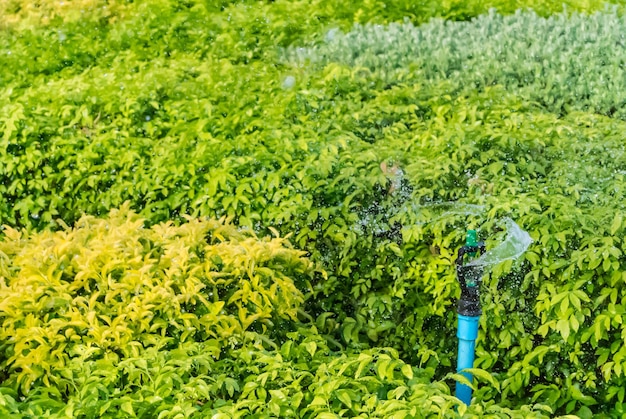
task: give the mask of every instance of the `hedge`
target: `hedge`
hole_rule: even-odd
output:
[[[3,128],[0,151],[1,222],[28,234],[63,230],[63,224],[74,225],[85,214],[102,217],[125,202],[145,219],[146,229],[170,220],[172,229],[188,217],[228,218],[236,225],[263,237],[275,230],[307,254],[317,273],[309,282],[296,282],[302,319],[267,317],[272,323],[286,321],[295,332],[308,315],[329,351],[345,351],[346,358],[392,346],[401,362],[428,370],[425,380],[445,380],[453,370],[456,284],[452,261],[468,227],[477,227],[490,246],[498,244],[498,220],[509,216],[532,235],[535,243],[522,259],[495,267],[485,279],[483,320],[477,350],[477,366],[489,371],[497,384],[477,389],[478,409],[517,409],[536,401],[557,414],[620,415],[624,408],[622,336],[623,206],[618,202],[624,188],[621,104],[609,96],[595,96],[576,107],[576,84],[555,84],[550,91],[571,108],[533,100],[531,84],[514,87],[513,61],[498,62],[491,75],[498,84],[465,84],[489,59],[466,61],[442,49],[441,62],[472,63],[468,73],[433,74],[433,68],[397,57],[393,67],[344,59],[342,42],[363,33],[363,41],[390,48],[376,36],[411,35],[397,46],[411,48],[410,36],[427,32],[435,45],[450,32],[469,35],[472,47],[497,48],[478,35],[482,28],[502,28],[502,39],[510,42],[511,56],[525,51],[504,28],[506,22],[531,25],[540,40],[530,48],[544,54],[541,27],[610,24],[595,45],[608,46],[622,19],[614,12],[543,19],[530,12],[504,18],[492,13],[467,23],[432,23],[422,26],[358,27],[353,34],[341,35],[334,27],[346,30],[364,17],[351,9],[306,2],[223,3],[218,10],[203,3],[153,2],[130,6],[116,17],[63,22],[55,19],[40,27],[9,26],[1,31],[0,123]],[[330,43],[311,47],[327,58],[311,65],[284,60],[290,45],[306,47],[325,36]],[[586,35],[571,35],[562,60],[570,60],[575,52],[597,53],[582,46]],[[617,68],[608,63],[580,76],[580,86],[598,85],[602,72]],[[574,75],[550,60],[544,67],[565,80]],[[261,322],[254,331],[259,336],[282,338],[280,333]],[[616,111],[593,114],[592,99],[601,105],[616,102]]]
[[[397,351],[390,348],[370,349],[359,353],[331,351],[313,323],[300,319],[303,296],[296,287],[303,288],[313,273],[312,264],[282,238],[258,238],[222,221],[191,219],[177,226],[165,222],[146,229],[144,221],[125,206],[101,220],[85,215],[74,227],[55,232],[30,233],[5,227],[0,245],[1,340],[0,359],[3,375],[0,409],[4,417],[150,417],[169,418],[192,417],[335,417],[347,415],[365,417],[422,417],[433,413],[445,418],[467,410],[451,394],[446,382],[431,382],[433,369],[415,368],[399,359]],[[546,417],[548,406],[525,407],[517,412],[480,403],[467,412],[471,417],[488,410],[501,417]],[[478,375],[490,379],[486,372],[477,370]]]

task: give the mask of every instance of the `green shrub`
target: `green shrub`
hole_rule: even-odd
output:
[[[261,241],[252,235],[216,221],[190,220],[177,228],[168,223],[143,228],[144,221],[124,207],[105,221],[83,216],[75,229],[54,233],[46,232],[30,236],[6,227],[1,247],[2,304],[2,366],[6,374],[3,384],[18,387],[26,393],[34,382],[48,385],[59,377],[59,370],[71,359],[81,357],[82,361],[132,357],[148,348],[174,347],[183,342],[211,342],[218,354],[225,347],[238,344],[248,331],[258,331],[272,340],[289,330],[288,320],[295,320],[304,298],[293,281],[305,289],[310,266],[300,252],[285,247],[281,239]]]
[[[622,72],[626,59],[622,35],[626,29],[624,19],[614,11],[589,15],[563,13],[544,18],[530,12],[504,16],[492,12],[474,19],[470,22],[454,22],[435,20],[419,27],[408,22],[386,26],[372,25],[358,25],[350,32],[333,31],[326,37],[326,41],[307,49],[293,47],[286,52],[287,59],[297,62],[309,62],[320,65],[338,62],[357,68],[366,68],[391,83],[407,70],[417,72],[419,78],[433,82],[449,80],[456,89],[471,91],[494,85],[501,85],[524,100],[537,103],[551,112],[563,115],[573,111],[587,111],[625,119],[626,87]]]
[[[513,88],[510,62],[496,64],[488,84],[461,84],[463,73],[446,74],[449,65],[461,63],[440,51],[423,69],[397,56],[398,67],[352,65],[338,54],[317,66],[297,66],[281,60],[279,46],[304,45],[334,27],[347,28],[376,14],[383,3],[368,3],[358,10],[328,2],[234,3],[219,11],[208,4],[159,1],[135,4],[117,20],[53,22],[43,28],[11,28],[1,31],[0,86],[0,217],[3,223],[28,230],[59,230],[58,217],[73,225],[84,214],[103,215],[126,202],[147,221],[144,231],[123,232],[120,237],[145,234],[161,222],[185,223],[185,216],[230,217],[234,223],[266,237],[271,226],[305,252],[325,273],[311,279],[298,270],[309,264],[300,259],[286,283],[288,307],[263,300],[262,315],[249,324],[238,317],[239,308],[209,327],[226,328],[227,339],[203,343],[208,336],[188,334],[184,321],[140,334],[109,335],[99,343],[128,342],[121,354],[146,369],[130,343],[164,333],[183,340],[181,354],[144,347],[154,365],[174,365],[187,354],[200,353],[224,364],[201,376],[220,377],[241,342],[266,351],[291,339],[284,333],[299,329],[293,315],[314,318],[316,346],[345,351],[348,364],[359,350],[381,359],[377,347],[394,347],[402,361],[425,369],[427,379],[442,380],[453,369],[456,284],[452,262],[468,225],[479,228],[491,247],[499,218],[509,215],[533,236],[535,244],[519,263],[498,265],[485,280],[483,321],[477,351],[477,365],[492,372],[499,385],[480,387],[474,412],[489,413],[536,402],[548,404],[555,413],[621,415],[624,392],[621,313],[622,215],[624,121],[591,114],[591,104],[561,108],[532,99],[536,83]],[[126,373],[112,372],[107,392],[123,388],[126,400],[106,407],[95,387],[106,378],[91,381],[87,393],[46,394],[45,385],[21,401],[28,382],[65,376],[50,371],[67,366],[59,346],[45,350],[51,370],[11,370],[9,365],[37,354],[37,348],[65,343],[22,331],[19,316],[7,320],[7,336],[20,336],[28,352],[20,354],[4,345],[6,403],[33,416],[58,407],[73,400],[86,417],[101,409],[154,413],[156,398],[142,406],[136,387],[150,380],[137,371],[130,385]],[[622,21],[612,14],[542,20],[524,13],[506,19],[492,14],[458,26],[433,22],[425,27],[435,46],[443,28],[474,36],[478,46],[477,28],[500,28],[510,43],[511,55],[524,53],[502,22],[533,22],[536,33],[550,39],[544,26],[607,23],[607,35]],[[237,400],[235,384],[223,380],[180,404],[195,409],[245,409],[249,400]],[[90,377],[93,371],[115,369],[77,353],[67,376]],[[182,371],[163,409],[172,409],[181,385],[199,374]],[[181,292],[171,288],[159,300],[169,319],[184,315],[165,303]],[[594,67],[576,83],[596,86],[606,67]],[[66,296],[50,300],[45,287],[37,285],[30,297],[65,305]],[[553,86],[565,101],[575,97],[579,84]],[[69,282],[56,267],[50,280],[68,292]],[[598,53],[581,46],[578,36],[570,35],[571,51]],[[329,395],[320,409],[342,406],[340,396]],[[20,277],[21,271],[8,269],[16,257],[5,259],[5,278]],[[131,306],[134,290],[126,289],[117,308]],[[376,414],[360,403],[345,415]],[[245,272],[249,257],[224,268]],[[556,77],[574,77],[567,67],[554,66]],[[615,101],[615,97],[592,96],[599,107]],[[47,265],[28,278],[47,281]],[[133,244],[139,256],[149,255],[151,246]],[[133,261],[131,272],[148,267],[143,259]],[[5,304],[21,304],[21,296],[12,293]],[[432,409],[455,404],[444,396]],[[30,317],[37,327],[55,318],[46,318]],[[244,241],[247,233],[233,232],[233,241]],[[598,41],[605,46],[614,38],[608,36]],[[155,278],[168,276],[164,266]],[[403,402],[396,409],[414,409]],[[613,117],[622,111],[618,100]],[[380,26],[379,36],[391,33]]]
[[[261,239],[220,221],[191,219],[177,227],[167,223],[144,228],[144,220],[124,207],[104,219],[83,216],[75,227],[56,232],[29,233],[5,227],[0,245],[0,331],[3,380],[0,389],[0,411],[4,417],[69,417],[142,418],[218,417],[423,417],[433,414],[448,418],[467,410],[450,392],[446,382],[432,382],[433,368],[415,368],[401,360],[392,348],[340,353],[331,351],[314,325],[297,320],[303,296],[295,286],[306,287],[312,265],[283,239]],[[500,417],[544,417],[549,408],[544,406],[525,407],[518,412],[479,403],[468,410],[469,418],[486,410]],[[485,371],[476,370],[477,375],[497,386]]]

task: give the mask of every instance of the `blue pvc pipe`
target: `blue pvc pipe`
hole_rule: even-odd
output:
[[[458,314],[458,327],[457,331],[458,343],[457,372],[461,373],[461,371],[467,368],[473,368],[475,349],[475,343],[478,333],[478,328],[479,316],[466,316]],[[468,406],[471,402],[472,390],[469,386],[457,382],[456,387],[456,397]],[[473,377],[468,373],[462,373],[471,383]]]

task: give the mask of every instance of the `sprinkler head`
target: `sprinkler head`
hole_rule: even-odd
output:
[[[470,247],[478,245],[477,244],[477,231],[473,229],[471,229],[467,231],[466,236],[466,246]]]
[[[466,236],[466,241],[465,245],[468,247],[476,247],[477,245],[477,231],[472,229],[467,231]],[[474,250],[473,252],[468,252],[468,256],[473,257],[477,254]]]

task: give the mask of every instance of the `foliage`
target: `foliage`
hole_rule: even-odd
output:
[[[563,13],[540,19],[535,13],[519,13],[509,16],[502,16],[492,11],[469,22],[452,22],[437,19],[419,27],[407,22],[387,26],[373,25],[358,25],[345,34],[337,30],[330,32],[323,41],[309,49],[293,46],[285,54],[288,60],[300,63],[310,62],[319,65],[340,62],[356,68],[364,67],[391,82],[408,69],[418,72],[421,78],[433,82],[448,80],[457,89],[470,91],[500,84],[524,100],[540,104],[551,112],[563,115],[573,111],[587,111],[625,119],[626,87],[622,74],[626,59],[623,36],[626,26],[625,20],[614,10],[590,15]]]
[[[80,219],[75,229],[59,232],[43,232],[31,238],[7,227],[1,247],[2,263],[2,317],[3,367],[8,375],[4,381],[26,392],[35,381],[49,385],[58,375],[56,371],[71,358],[81,355],[83,361],[132,356],[149,347],[161,347],[189,341],[212,342],[217,353],[225,346],[237,344],[247,331],[258,331],[271,338],[284,333],[284,320],[295,320],[303,297],[293,281],[305,289],[309,264],[298,251],[285,248],[282,239],[263,241],[216,221],[191,220],[177,228],[166,222],[147,229],[143,228],[144,221],[124,207],[112,212],[109,220],[97,220],[87,216]]]
[[[510,215],[529,231],[536,242],[523,263],[513,268],[510,263],[497,267],[490,278],[484,304],[484,339],[479,345],[478,365],[498,373],[502,383],[502,403],[510,403],[516,394],[530,393],[535,399],[583,416],[591,414],[590,408],[615,400],[617,412],[622,408],[618,393],[623,384],[615,374],[599,374],[607,359],[620,348],[622,328],[618,325],[611,339],[607,320],[599,324],[595,321],[609,317],[608,289],[616,289],[621,276],[621,254],[622,203],[614,198],[623,188],[622,122],[577,112],[560,119],[531,105],[523,105],[500,89],[492,88],[469,97],[440,98],[428,108],[418,102],[410,115],[403,115],[399,107],[394,111],[406,128],[382,130],[375,142],[380,154],[390,145],[412,157],[404,170],[414,190],[411,201],[423,204],[405,206],[395,218],[404,225],[401,257],[388,257],[375,268],[361,262],[348,279],[354,312],[342,322],[344,340],[358,340],[357,331],[365,329],[369,338],[402,349],[408,355],[429,363],[434,353],[454,354],[454,345],[441,330],[454,330],[454,297],[458,295],[453,270],[454,250],[461,244],[466,224],[491,219],[482,226],[482,236],[490,236],[495,219]],[[426,88],[406,82],[372,98],[362,114],[385,115],[386,106],[415,99]],[[336,82],[344,88],[354,82],[354,91],[365,92],[372,78],[335,67]],[[345,280],[329,278],[324,304],[341,304]],[[354,115],[339,108],[334,123],[353,122]],[[483,213],[467,218],[468,208],[477,211],[461,202],[484,205]],[[606,335],[607,342],[615,342],[611,353],[599,338]],[[425,122],[417,118],[417,112],[428,115]],[[435,205],[431,203],[454,201],[458,204]],[[361,282],[353,279],[357,273],[365,278]],[[598,332],[597,343],[588,337]],[[444,366],[449,354],[439,360]]]
[[[470,22],[356,27],[355,32],[341,35],[355,23],[398,21],[408,15],[416,24],[436,15],[465,20],[484,8],[481,2],[436,2],[443,12],[410,12],[431,3],[398,1],[385,10],[382,2],[186,2],[156,1],[115,4],[113,15],[93,13],[94,19],[52,18],[39,27],[7,23],[0,35],[0,219],[8,226],[2,252],[3,375],[6,414],[92,416],[97,412],[170,417],[203,414],[311,415],[383,416],[389,413],[455,411],[445,383],[453,367],[456,283],[452,261],[468,226],[478,227],[490,246],[497,243],[498,219],[509,215],[531,234],[536,242],[520,262],[500,264],[485,279],[484,310],[477,350],[477,366],[493,373],[475,393],[478,402],[467,414],[531,415],[527,403],[539,403],[536,414],[622,415],[624,398],[622,302],[624,153],[621,93],[607,86],[620,86],[621,48],[610,49],[624,23],[615,11],[594,15],[558,15],[545,20],[530,12],[504,18],[493,13]],[[311,47],[323,57],[316,65],[283,60],[283,50],[320,41],[323,33],[328,43]],[[306,252],[315,269],[282,240],[257,240],[273,230]],[[244,388],[268,372],[266,394]],[[247,232],[213,221],[192,221],[204,217],[228,217]],[[81,216],[104,215],[130,201],[110,222]],[[523,81],[530,70],[555,78],[550,86],[535,78]],[[418,58],[406,60],[413,50],[411,36],[422,36]],[[375,367],[362,376],[356,372],[363,358]],[[59,217],[77,228],[60,231]],[[541,63],[525,56],[527,50],[543,57]],[[355,48],[356,58],[347,57],[345,47]],[[384,37],[397,36],[393,50]],[[583,56],[586,68],[573,61]]]
[[[212,11],[231,11],[238,8],[248,8],[263,9],[279,16],[286,16],[286,11],[291,12],[288,18],[298,20],[304,19],[309,23],[334,21],[341,24],[349,23],[386,22],[396,21],[406,17],[417,23],[423,23],[434,17],[440,17],[452,20],[468,20],[494,9],[503,14],[510,14],[519,9],[531,9],[544,16],[560,12],[564,10],[586,12],[601,11],[607,2],[601,0],[492,0],[488,1],[476,0],[421,1],[399,0],[376,1],[372,0],[350,4],[336,0],[305,0],[293,1],[281,0],[269,2],[244,0],[188,0],[180,3],[184,5],[198,4]],[[136,12],[134,2],[126,0],[67,0],[63,1],[47,0],[26,1],[22,0],[7,0],[0,5],[0,27],[20,28],[53,25],[63,22],[75,22],[87,19],[93,22],[98,21],[112,23],[131,18]],[[301,22],[290,23],[291,30],[302,31]],[[622,4],[620,0],[614,0],[607,3]],[[151,0],[150,7],[161,1]],[[308,16],[304,15],[308,11]]]
[[[58,232],[26,233],[6,227],[0,247],[2,284],[0,305],[3,383],[0,393],[0,411],[4,417],[157,417],[161,418],[278,416],[283,417],[425,417],[432,413],[444,417],[455,417],[457,409],[464,409],[443,381],[431,383],[433,369],[416,369],[399,359],[394,349],[371,349],[357,354],[332,352],[314,325],[296,320],[302,296],[294,284],[303,284],[311,272],[311,264],[283,239],[259,239],[220,221],[191,219],[177,227],[167,223],[144,229],[144,221],[124,207],[103,220],[85,216],[73,227]],[[469,412],[491,411],[501,417],[523,417],[529,413],[541,418],[548,407],[523,408],[520,413],[478,403]]]

